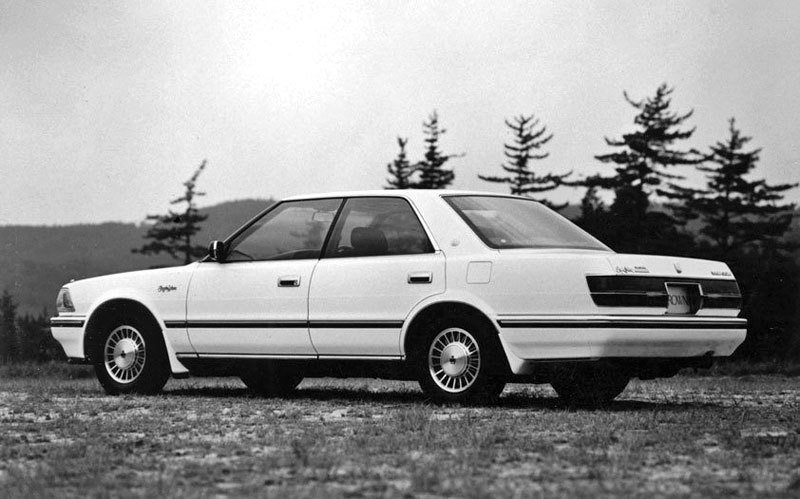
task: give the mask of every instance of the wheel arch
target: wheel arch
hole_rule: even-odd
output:
[[[189,372],[178,360],[172,347],[165,334],[165,326],[150,306],[145,305],[142,301],[132,297],[114,297],[99,301],[92,309],[85,326],[83,344],[85,358],[91,362],[95,362],[91,357],[97,343],[100,339],[105,326],[121,314],[129,313],[147,321],[158,331],[173,374],[179,374]]]
[[[436,299],[421,303],[410,315],[401,334],[400,345],[404,356],[408,359],[412,344],[420,338],[425,332],[425,324],[429,323],[444,314],[458,314],[472,317],[490,330],[498,352],[504,353],[505,369],[510,374],[510,364],[506,347],[500,336],[500,331],[495,320],[491,320],[492,314],[487,305],[476,300],[469,300],[459,296],[448,296],[440,295]]]

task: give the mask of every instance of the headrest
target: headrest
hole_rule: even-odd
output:
[[[388,248],[388,244],[385,236],[381,230],[371,227],[356,227],[351,232],[350,238],[352,246],[356,255],[363,256],[386,255]]]

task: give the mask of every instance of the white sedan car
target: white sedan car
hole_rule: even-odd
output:
[[[52,331],[71,361],[94,364],[99,381],[108,393],[157,393],[171,375],[238,375],[250,389],[266,395],[288,394],[306,376],[366,376],[417,380],[428,398],[444,402],[488,401],[498,396],[507,382],[550,383],[562,399],[575,404],[603,404],[620,395],[631,378],[670,377],[683,367],[708,367],[714,357],[729,356],[746,337],[746,320],[737,318],[742,297],[734,278],[725,263],[687,258],[618,254],[558,214],[529,199],[488,193],[427,190],[401,190],[337,193],[291,197],[270,207],[223,241],[212,242],[207,258],[186,266],[119,274],[71,282],[61,289],[57,300],[58,316],[51,320]]]

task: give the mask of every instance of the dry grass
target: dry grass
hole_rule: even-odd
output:
[[[236,379],[171,380],[162,396],[106,397],[94,380],[59,380],[49,377],[0,379],[0,497],[80,496],[168,496],[249,495],[280,497],[441,496],[482,497],[666,495],[800,496],[800,382],[795,378],[753,376],[744,378],[680,377],[669,380],[632,383],[618,402],[604,411],[573,410],[559,404],[549,387],[510,385],[496,407],[440,407],[427,404],[413,383],[366,380],[306,380],[294,397],[283,399],[250,398]]]

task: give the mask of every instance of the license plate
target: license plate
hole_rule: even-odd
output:
[[[667,314],[688,314],[693,313],[692,301],[689,289],[687,286],[666,284],[668,301],[667,310]]]

